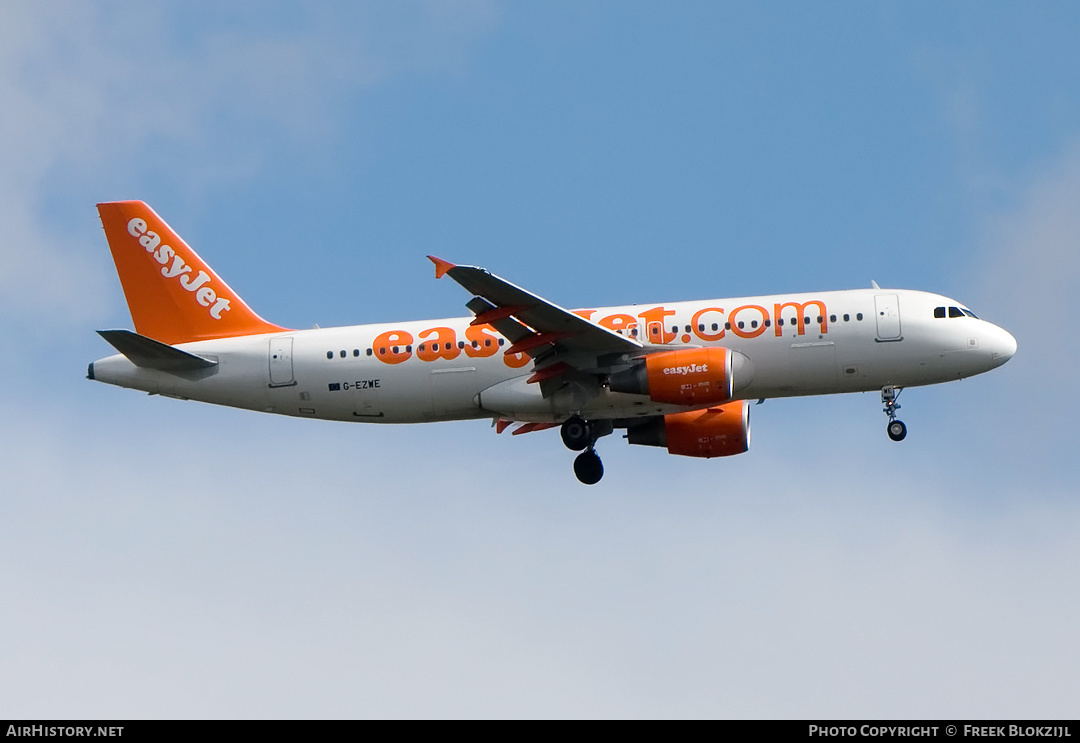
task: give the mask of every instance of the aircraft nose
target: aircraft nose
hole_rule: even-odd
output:
[[[1017,343],[1014,337],[1010,333],[999,327],[995,326],[995,330],[990,343],[992,367],[997,367],[1002,365],[1012,358],[1017,349]]]

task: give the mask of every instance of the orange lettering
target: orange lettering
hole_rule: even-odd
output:
[[[626,330],[636,327],[637,321],[633,316],[622,314],[614,314],[603,318],[599,322],[600,325],[615,331]]]
[[[737,308],[732,311],[729,316],[729,320],[732,332],[743,338],[752,338],[761,335],[765,330],[765,322],[770,318],[766,309],[757,305],[745,305]],[[744,310],[755,310],[761,314],[761,319],[757,328],[748,331],[739,327],[736,321],[737,315]]]
[[[464,350],[467,356],[472,358],[493,356],[498,350],[498,337],[492,333],[493,329],[491,325],[484,324],[482,325],[468,327],[465,334],[468,341]]]
[[[379,335],[373,342],[373,351],[376,358],[387,364],[397,364],[403,362],[412,356],[411,352],[404,349],[413,343],[413,337],[410,333],[403,331],[388,331]]]
[[[638,315],[645,323],[646,337],[650,343],[667,344],[675,340],[677,334],[667,332],[665,328],[665,318],[676,314],[674,310],[667,310],[661,306],[643,312]]]
[[[725,329],[723,325],[723,321],[724,310],[720,308],[710,307],[706,307],[695,313],[692,318],[692,324],[694,332],[699,338],[705,341],[714,341],[722,339],[725,334]],[[701,321],[702,316],[709,312],[715,312],[720,314],[720,320],[717,324],[719,331],[716,333],[709,333],[698,327],[705,325]]]
[[[813,305],[817,307],[820,312],[821,323],[820,324],[822,334],[827,333],[827,311],[824,303],[818,300],[813,300],[800,304],[791,301],[783,304],[778,303],[774,305],[775,329],[775,335],[778,337],[782,335],[783,331],[780,323],[783,309],[789,307],[795,307],[797,316],[796,322],[798,335],[804,335],[805,331],[805,309],[809,306]]]
[[[575,314],[587,320],[591,320],[591,316],[597,311],[594,309],[581,309],[579,310],[573,310],[573,314]]]
[[[451,328],[447,327],[438,327],[422,331],[418,334],[418,338],[423,341],[417,349],[417,357],[424,361],[434,361],[439,358],[444,358],[450,360],[457,358],[460,354],[460,350],[457,346],[456,332]],[[431,341],[424,340],[433,335],[437,336]]]
[[[523,352],[518,353],[504,356],[503,355],[504,363],[511,368],[519,368],[524,366],[529,363],[531,359],[527,353]]]

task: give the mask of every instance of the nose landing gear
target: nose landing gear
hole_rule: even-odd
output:
[[[561,429],[561,435],[563,442],[570,450],[583,452],[576,457],[573,467],[576,476],[582,484],[592,485],[600,481],[604,473],[603,464],[595,450],[595,442],[601,436],[611,433],[613,429],[611,421],[588,421],[575,414],[563,422]]]
[[[883,412],[889,417],[889,421],[887,425],[887,433],[890,439],[897,442],[903,440],[907,434],[907,429],[905,424],[896,418],[896,412],[901,407],[896,401],[903,388],[899,389],[892,387],[886,387],[882,389],[881,396],[883,406]]]

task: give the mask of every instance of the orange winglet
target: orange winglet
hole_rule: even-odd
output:
[[[517,435],[552,428],[560,425],[559,423],[549,422],[545,422],[543,423],[526,423],[511,433],[516,436]]]
[[[573,369],[566,362],[559,362],[550,366],[541,369],[535,372],[527,381],[529,384],[541,382],[561,375]]]
[[[442,278],[450,269],[457,267],[454,264],[431,255],[426,257],[433,262],[436,268],[436,279]]]
[[[503,319],[505,319],[522,311],[527,308],[524,306],[509,306],[505,307],[499,307],[479,314],[471,321],[470,325],[473,326],[487,324]]]
[[[564,338],[570,337],[574,333],[566,332],[553,332],[549,333],[536,333],[526,337],[510,346],[503,354],[507,356],[530,350],[539,346],[547,344],[552,344]]]
[[[504,419],[499,419],[496,423],[496,431],[499,435],[506,430],[515,421]]]

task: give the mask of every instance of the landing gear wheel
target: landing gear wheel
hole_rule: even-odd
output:
[[[576,457],[573,466],[575,474],[579,481],[587,485],[597,484],[603,476],[604,470],[602,462],[594,449],[590,448]]]
[[[592,427],[587,421],[576,415],[569,418],[562,424],[561,435],[564,445],[572,451],[582,451],[589,447],[593,442]]]
[[[896,417],[896,412],[901,407],[896,401],[902,389],[890,387],[882,387],[881,397],[883,405],[883,412],[888,416],[887,433],[890,439],[897,442],[902,440],[906,437],[907,433],[906,425]]]

